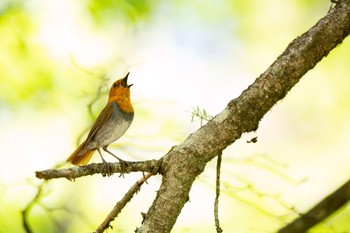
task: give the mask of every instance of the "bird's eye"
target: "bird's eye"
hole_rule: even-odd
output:
[[[115,88],[119,86],[117,83],[114,83],[113,86]]]

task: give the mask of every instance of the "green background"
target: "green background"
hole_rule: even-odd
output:
[[[119,157],[128,160],[160,159],[173,145],[179,144],[200,126],[200,121],[196,116],[192,122],[191,112],[198,107],[210,115],[215,115],[225,108],[228,101],[236,97],[270,65],[292,40],[307,30],[326,14],[330,6],[330,1],[265,0],[229,1],[183,1],[179,0],[167,1],[104,1],[34,0],[20,1],[2,0],[0,4],[0,146],[1,150],[0,177],[0,232],[24,232],[21,213],[32,201],[41,186],[41,194],[26,215],[32,232],[93,232],[126,191],[142,174],[127,174],[124,178],[116,176],[105,178],[98,175],[80,178],[73,182],[62,179],[53,180],[45,184],[35,178],[34,171],[47,169],[62,164],[82,139],[107,100],[107,94],[110,84],[130,71],[129,81],[133,84],[131,96],[135,111],[135,120],[125,135],[110,147]],[[347,180],[350,175],[349,166],[350,115],[349,40],[335,49],[297,84],[288,95],[264,117],[256,133],[245,135],[224,151],[222,167],[222,195],[220,201],[220,216],[222,227],[226,232],[273,232],[307,210]],[[190,195],[190,202],[186,204],[172,232],[214,232],[213,210],[215,178],[215,161],[212,161],[194,185]],[[141,212],[147,212],[160,184],[160,177],[152,177],[113,223],[113,232],[131,232],[142,223]],[[349,208],[345,207],[333,217],[315,228],[310,232],[349,232]],[[256,136],[259,141],[254,144],[245,142]],[[95,155],[91,162],[100,162],[100,157]],[[106,155],[107,160],[115,161]]]

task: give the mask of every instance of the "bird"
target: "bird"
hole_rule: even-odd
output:
[[[106,106],[101,112],[94,123],[85,141],[81,143],[79,147],[70,155],[66,161],[78,166],[87,164],[96,150],[97,150],[103,162],[106,163],[106,162],[102,155],[100,149],[102,148],[106,152],[118,159],[121,164],[126,162],[115,155],[107,149],[110,144],[120,138],[125,133],[132,123],[134,116],[134,110],[130,98],[130,88],[133,84],[128,85],[127,81],[130,71],[125,77],[114,82],[110,88],[108,101]]]

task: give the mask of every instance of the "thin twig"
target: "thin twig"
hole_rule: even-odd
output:
[[[132,198],[135,193],[139,190],[143,183],[147,181],[147,179],[153,175],[152,173],[148,173],[144,176],[134,184],[124,196],[115,206],[112,211],[108,214],[106,218],[100,225],[96,230],[95,233],[100,233],[104,232],[107,228],[111,227],[110,223],[113,221],[125,206]]]
[[[29,220],[28,217],[30,212],[34,206],[34,205],[38,203],[41,197],[41,195],[45,186],[47,183],[47,181],[43,181],[38,187],[35,195],[33,198],[21,212],[22,218],[22,224],[24,229],[26,233],[31,233],[33,232],[29,224]]]
[[[37,190],[33,198],[26,206],[21,212],[22,218],[22,224],[24,229],[26,233],[31,233],[33,232],[30,226],[28,216],[29,218],[29,214],[34,206],[37,204],[39,204],[41,199],[43,196],[43,192],[48,182],[47,180],[44,181],[38,185]],[[62,166],[62,164],[61,163],[54,166],[56,168],[58,168]]]
[[[106,82],[109,79],[103,78],[102,77],[102,81],[100,86],[99,87],[96,95],[90,102],[87,106],[89,115],[92,121],[93,119],[93,122],[96,118],[96,117],[93,113],[92,109],[94,104],[101,98],[101,95],[103,91],[103,89],[108,89]],[[80,134],[77,140],[77,144],[81,143],[81,142],[83,138],[89,130],[90,130],[91,126],[89,126]]]
[[[193,108],[192,113],[191,122],[193,122],[195,117],[199,118],[200,120],[200,127],[204,126],[203,125],[203,121],[207,121],[207,122],[213,119],[213,116],[207,114],[206,110],[204,109],[205,108],[201,109],[197,106],[196,108]]]
[[[222,152],[218,155],[217,159],[216,176],[216,195],[214,205],[214,216],[215,222],[216,232],[220,233],[224,232],[223,231],[220,226],[219,217],[219,213],[218,215],[219,209],[219,205],[220,187],[220,180],[221,166],[222,156]]]
[[[95,103],[100,99],[102,92],[103,89],[106,88],[106,84],[105,80],[103,80],[103,84],[100,86],[99,87],[96,95],[92,101],[91,99],[91,101],[87,106],[89,114],[89,115],[93,121],[94,119],[95,121],[96,117],[93,113],[92,108]]]
[[[99,164],[93,163],[88,165],[71,167],[62,169],[49,169],[41,171],[36,171],[36,178],[43,179],[47,180],[55,178],[65,178],[69,180],[73,180],[80,177],[89,175],[100,174],[122,173],[137,172],[141,171],[144,172],[150,172],[156,174],[162,162],[162,159],[159,160],[150,160],[138,162],[127,162],[126,167],[122,166],[118,163],[107,163],[108,165],[107,167],[105,163],[97,163]]]

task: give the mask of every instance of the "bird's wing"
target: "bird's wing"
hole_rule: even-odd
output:
[[[89,133],[87,138],[85,142],[85,144],[88,144],[94,137],[104,124],[108,121],[111,116],[113,111],[113,107],[112,103],[108,103],[106,107],[105,107],[97,118]]]

